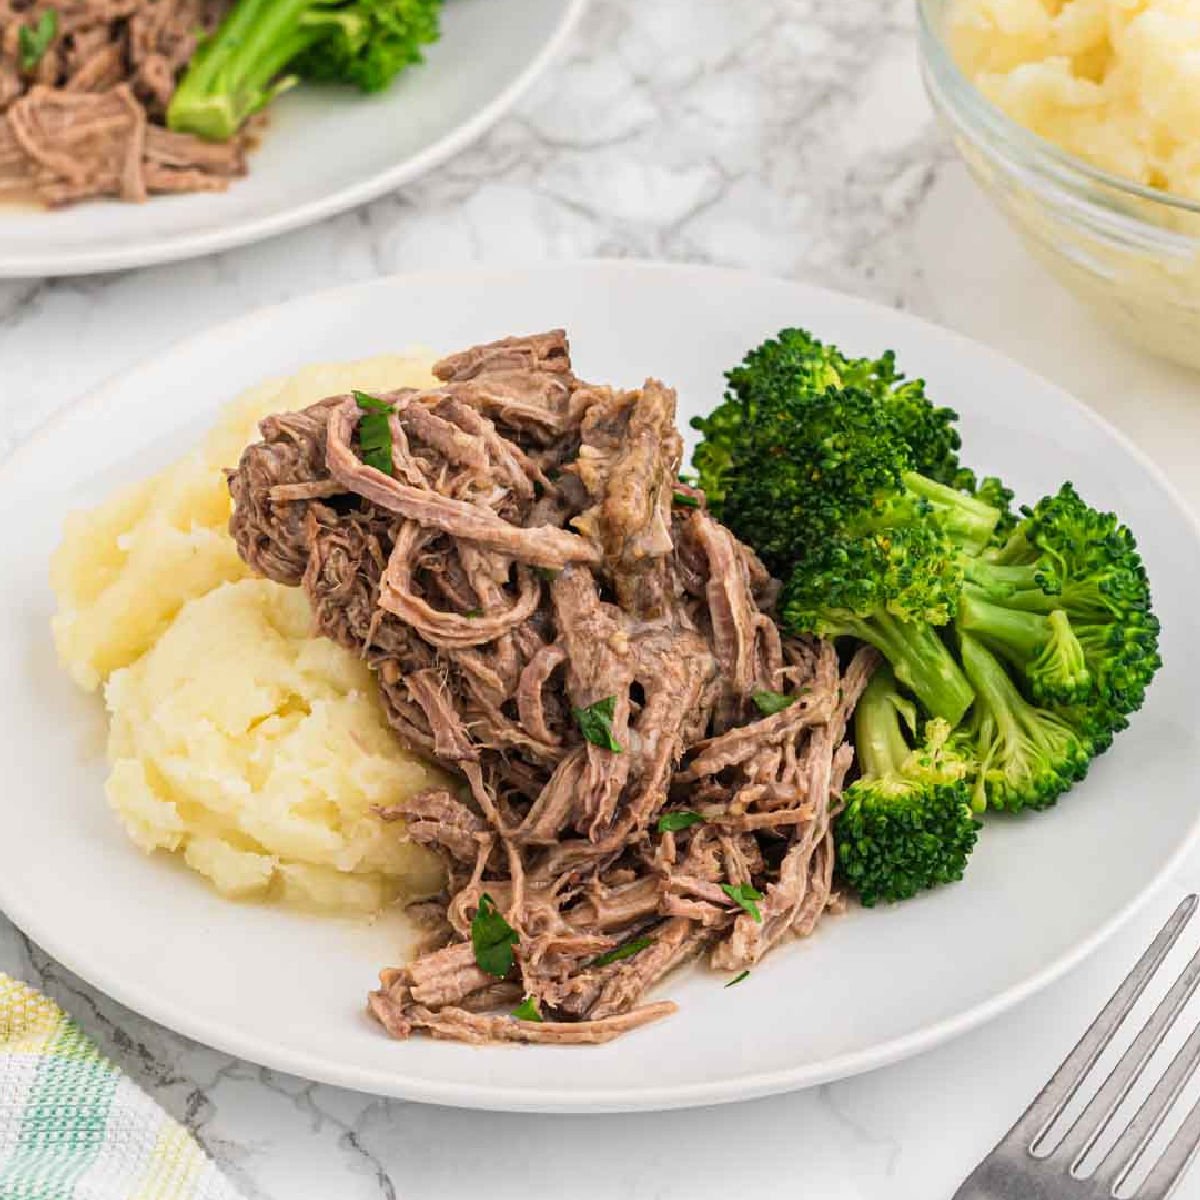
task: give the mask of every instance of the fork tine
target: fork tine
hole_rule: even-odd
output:
[[[1161,1078],[1139,1108],[1133,1119],[1107,1153],[1093,1175],[1097,1182],[1107,1182],[1115,1188],[1125,1181],[1200,1064],[1200,1025],[1198,1025],[1178,1052]]]
[[[1137,1200],[1166,1200],[1192,1160],[1200,1143],[1200,1102],[1196,1102],[1174,1136],[1135,1194]]]
[[[1145,1024],[1052,1153],[1051,1157],[1077,1164],[1091,1148],[1172,1027],[1178,1016],[1200,984],[1200,950],[1197,950]]]
[[[1023,1149],[1028,1149],[1040,1139],[1063,1110],[1111,1040],[1117,1029],[1133,1007],[1197,908],[1197,897],[1194,893],[1183,900],[1077,1044],[1005,1138],[1005,1142],[1019,1143]]]

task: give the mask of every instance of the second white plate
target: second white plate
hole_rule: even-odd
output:
[[[448,273],[386,280],[305,298],[249,316],[184,343],[71,408],[0,468],[0,507],[15,518],[0,525],[0,737],[5,779],[0,804],[0,908],[66,966],[136,1010],[202,1042],[272,1067],[348,1087],[444,1104],[560,1112],[644,1109],[715,1103],[814,1084],[887,1063],[971,1028],[1057,977],[1127,917],[1185,851],[1196,829],[1200,747],[1195,681],[1200,675],[1200,545],[1195,528],[1154,469],[1112,430],[1065,394],[988,349],[894,311],[793,283],[698,268],[596,263],[538,270]],[[679,1014],[602,1048],[471,1047],[420,1040],[392,1043],[363,1015],[363,1000],[380,966],[398,960],[402,939],[394,921],[360,925],[222,901],[199,879],[163,857],[146,858],[129,843],[104,802],[101,705],[75,691],[54,660],[46,563],[66,512],[185,453],[221,405],[249,384],[317,360],[348,359],[421,344],[445,351],[511,333],[566,326],[582,376],[631,386],[654,374],[679,388],[681,424],[720,399],[723,372],[764,337],[789,324],[803,325],[859,354],[895,347],[903,369],[926,376],[932,396],[961,410],[967,462],[1006,475],[1022,499],[1033,499],[1070,477],[1091,502],[1118,510],[1140,537],[1163,624],[1164,667],[1132,727],[1058,808],[1025,820],[990,820],[964,882],[898,906],[827,919],[813,938],[776,951],[735,990],[701,968],[669,979],[659,992],[680,1002]]]
[[[99,200],[51,213],[29,206],[0,205],[0,277],[53,276],[132,268],[208,254],[285,232],[376,198],[440,164],[494,124],[543,70],[582,14],[586,0],[449,0],[442,13],[442,38],[427,50],[427,63],[405,72],[387,92],[367,97],[352,89],[304,87],[289,93],[271,107],[262,146],[251,155],[249,176],[233,182],[225,193],[154,197],[141,205]]]

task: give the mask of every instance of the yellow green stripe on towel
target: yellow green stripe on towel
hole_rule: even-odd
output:
[[[0,973],[0,1200],[238,1200],[238,1195],[187,1132],[99,1052],[74,1022],[53,1002],[25,984]]]

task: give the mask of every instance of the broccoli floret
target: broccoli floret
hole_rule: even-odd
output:
[[[316,82],[352,85],[367,93],[384,91],[403,68],[423,62],[422,47],[436,41],[439,35],[439,16],[442,0],[354,0],[353,5],[337,12],[330,21],[331,36],[315,43],[293,64],[295,72],[303,79]]]
[[[384,89],[401,69],[422,59],[422,46],[437,40],[440,0],[238,0],[212,37],[200,44],[168,107],[167,123],[170,128],[221,142],[234,136],[245,121],[301,79],[354,85],[367,93]]]
[[[1148,580],[1132,534],[1112,515],[1088,507],[1069,483],[1030,509],[1001,549],[965,563],[965,581],[957,618],[958,626],[982,640],[1016,669],[1036,702],[1062,707],[1062,716],[1091,740],[1098,752],[1111,742],[1111,734],[1125,727],[1128,715],[1142,706],[1147,687],[1161,663],[1158,649],[1159,623],[1152,611]]]
[[[878,508],[878,499],[899,492],[901,475],[909,463],[904,446],[896,439],[894,425],[882,415],[870,394],[860,389],[830,389],[813,396],[782,391],[749,403],[731,396],[707,417],[692,420],[704,439],[693,456],[700,483],[712,512],[752,546],[774,572],[784,574],[792,562],[815,549],[849,521]]]
[[[774,359],[767,359],[774,373],[747,375],[746,386],[756,394],[752,403],[733,395],[709,417],[695,421],[706,438],[694,459],[714,514],[759,553],[770,568],[786,580],[782,617],[787,627],[832,637],[850,635],[875,645],[889,659],[899,678],[933,715],[956,724],[972,701],[971,689],[932,625],[946,624],[955,612],[962,583],[962,547],[978,548],[990,539],[998,514],[983,503],[916,473],[892,412],[864,388],[830,388],[818,394],[790,392],[790,374],[774,372]],[[784,380],[779,391],[772,388],[777,375]]]
[[[925,889],[961,879],[981,827],[971,812],[967,761],[946,746],[950,728],[944,721],[932,720],[925,725],[923,744],[914,749],[907,740],[904,725],[912,732],[916,725],[915,707],[898,692],[895,678],[885,665],[875,672],[855,711],[855,744],[862,775],[845,792],[845,807],[836,822],[834,832],[839,874],[866,905],[904,900]]]
[[[973,635],[961,631],[959,637],[962,666],[977,695],[969,718],[953,739],[955,749],[975,761],[972,803],[977,812],[989,808],[1011,812],[1043,809],[1053,804],[1057,797],[1085,776],[1094,749],[1090,742],[1060,717],[1025,700],[1000,661]]]
[[[957,454],[962,441],[955,425],[957,414],[949,408],[935,406],[926,396],[922,379],[908,380],[896,370],[894,353],[888,350],[879,359],[850,359],[835,347],[823,343],[803,329],[785,329],[747,354],[742,363],[728,373],[729,398],[752,410],[760,401],[770,404],[784,392],[798,399],[819,395],[831,388],[853,387],[863,390],[887,410],[900,437],[908,447],[911,469],[938,482],[954,486],[960,471]],[[719,440],[706,432],[709,443]]]
[[[896,371],[891,351],[876,360],[850,359],[801,330],[787,329],[748,353],[742,363],[729,372],[725,401],[708,416],[691,421],[704,437],[692,460],[711,509],[736,530],[741,523],[759,554],[778,572],[840,527],[839,512],[885,502],[900,483],[935,510],[948,532],[966,547],[982,548],[992,537],[1001,513],[955,484],[961,478],[975,479],[957,465],[958,436],[953,410],[935,407],[925,395],[922,381],[906,381]]]

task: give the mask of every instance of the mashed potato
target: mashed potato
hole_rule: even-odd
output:
[[[439,772],[400,749],[386,721],[366,664],[328,640],[310,636],[311,616],[303,592],[248,578],[188,602],[152,648],[134,664],[115,673],[106,687],[110,726],[108,798],[142,849],[182,850],[188,865],[208,876],[222,893],[235,897],[281,896],[323,906],[374,910],[393,897],[401,879],[406,892],[428,893],[440,886],[440,866],[425,850],[404,842],[372,812],[372,807],[447,781]]]
[[[231,507],[222,469],[236,465],[243,448],[256,436],[257,421],[269,413],[302,408],[324,397],[356,387],[367,390],[430,385],[429,357],[384,356],[357,362],[307,367],[292,378],[270,380],[253,388],[229,405],[201,448],[151,478],[132,485],[92,509],[71,514],[51,565],[51,581],[58,605],[51,626],[60,660],[80,687],[94,691],[112,671],[132,663],[160,637],[183,604],[225,582],[250,577],[226,531]]]
[[[394,897],[427,894],[441,885],[441,863],[427,851],[404,841],[402,826],[384,826],[371,810],[431,785],[447,783],[446,777],[400,747],[387,726],[370,674],[356,657],[326,639],[310,636],[311,618],[303,592],[251,578],[226,530],[231,507],[222,469],[235,463],[266,413],[296,409],[353,387],[369,390],[430,384],[429,358],[389,357],[309,368],[289,379],[269,381],[249,391],[228,408],[201,448],[161,473],[69,518],[51,568],[57,608],[51,627],[61,662],[80,686],[95,691],[103,683],[110,717],[108,798],[135,842],[144,849],[176,852],[228,897],[284,899],[324,909],[374,911]]]
[[[1192,199],[1200,199],[1200,0],[951,0],[946,33],[952,52],[969,78],[998,106],[1024,126],[1075,155],[1113,173]]]

